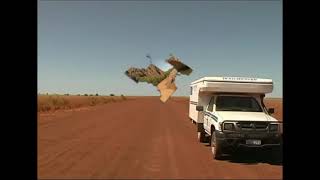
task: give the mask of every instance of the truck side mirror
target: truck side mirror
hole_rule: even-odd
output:
[[[196,109],[198,111],[203,111],[203,106],[198,106],[197,104]]]
[[[269,114],[273,114],[274,112],[274,108],[269,108],[268,111]]]

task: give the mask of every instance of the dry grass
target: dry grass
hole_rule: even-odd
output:
[[[62,109],[70,109],[83,107],[88,106],[93,106],[101,104],[106,104],[106,103],[122,101],[127,100],[128,98],[124,96],[76,96],[70,95],[72,96],[58,95],[38,95],[38,112],[52,111]]]

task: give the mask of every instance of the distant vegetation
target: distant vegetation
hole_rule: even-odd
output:
[[[119,96],[114,96],[114,94],[113,94],[109,96],[101,96],[98,94],[88,96],[88,94],[84,94],[84,96],[79,95],[81,94],[75,95],[66,94],[64,95],[38,95],[38,112],[55,111],[55,110],[66,109],[81,108],[79,107],[93,106],[102,104],[106,104],[112,102],[117,102],[127,100],[128,98],[123,95]]]
[[[50,95],[46,96],[39,96],[38,99],[38,111],[45,111],[61,109],[62,107],[66,108],[70,108],[70,101],[65,98],[61,97],[62,96],[53,95]],[[42,97],[44,98],[41,98]]]

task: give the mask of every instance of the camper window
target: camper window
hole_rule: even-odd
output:
[[[216,110],[219,111],[237,111],[256,112],[262,112],[262,109],[256,99],[252,97],[231,96],[230,96],[219,96],[218,98],[217,96],[216,106]]]
[[[207,111],[213,112],[211,111],[213,111],[214,97],[212,97],[208,106]]]

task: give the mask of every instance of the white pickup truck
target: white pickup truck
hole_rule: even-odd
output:
[[[223,154],[233,151],[240,147],[258,148],[269,147],[279,149],[282,143],[282,124],[270,115],[274,113],[274,109],[267,109],[263,103],[263,99],[267,93],[271,93],[273,89],[273,83],[271,79],[250,78],[238,77],[205,77],[191,83],[191,90],[189,110],[189,116],[193,123],[197,124],[198,138],[199,142],[204,142],[208,136],[211,140],[209,142],[214,158],[217,159],[221,158]]]

